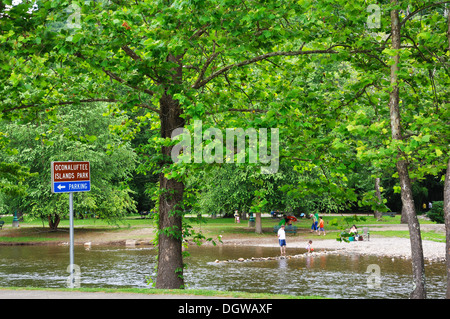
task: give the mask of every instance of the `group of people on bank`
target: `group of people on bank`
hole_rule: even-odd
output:
[[[285,229],[286,225],[291,225],[293,220],[290,216],[285,216],[280,223],[280,228],[277,233],[277,236],[279,241],[281,256],[286,256],[286,234]],[[316,232],[320,237],[321,231],[325,237],[326,233],[324,227],[324,222],[323,218],[318,215],[318,213],[309,215],[312,220],[311,233]],[[310,252],[314,250],[311,246],[312,242],[310,239],[307,244],[306,249]]]

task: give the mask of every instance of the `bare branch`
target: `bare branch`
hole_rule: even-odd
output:
[[[142,89],[138,87],[128,84],[126,80],[123,79],[116,74],[104,68],[102,68],[103,72],[105,72],[110,78],[131,88],[138,91],[141,91],[148,94],[152,96],[154,95],[154,92],[150,90],[146,89]]]
[[[143,104],[136,105],[139,107],[145,108],[150,110],[158,114],[160,114],[160,110],[147,104],[143,103]]]
[[[366,89],[370,87],[375,85],[375,83],[371,83],[367,84],[360,90],[348,101],[347,102],[340,105],[333,110],[336,111],[348,105],[354,101],[360,98],[366,91]]]
[[[77,103],[83,103],[102,102],[117,103],[124,102],[116,99],[104,99],[100,98],[98,99],[84,99],[77,101],[69,101],[53,103],[49,103],[52,105],[69,105]],[[27,105],[22,105],[15,107],[3,110],[2,109],[2,113],[7,113],[12,111],[30,108],[35,107],[40,105],[38,104],[31,104]],[[148,109],[158,114],[161,112],[157,109],[145,103],[141,103],[143,104],[136,105],[136,106]]]
[[[233,108],[225,110],[218,112],[205,112],[206,115],[210,115],[219,113],[232,112],[241,112],[258,113],[267,113],[267,110],[255,109],[240,109]]]
[[[205,79],[201,81],[198,81],[199,79],[192,85],[192,88],[197,89],[202,87],[213,79],[222,74],[234,68],[245,66],[256,62],[264,60],[271,57],[278,56],[296,56],[314,54],[336,54],[340,52],[331,49],[339,46],[348,47],[347,45],[337,44],[325,50],[314,50],[304,51],[301,49],[298,51],[281,51],[273,52],[257,56],[247,60],[226,66],[215,72]],[[374,50],[354,50],[350,53],[366,53],[371,52]]]
[[[150,90],[146,89],[144,89],[128,84],[126,80],[123,79],[119,76],[113,72],[105,69],[106,68],[102,68],[102,71],[107,74],[110,78],[135,90],[143,92],[148,94],[152,96],[154,95],[154,92]],[[126,53],[134,59],[137,60],[141,60],[141,58],[133,51],[127,46],[123,46],[122,48]],[[74,55],[84,60],[85,61],[90,61],[86,57],[79,52],[78,52]]]
[[[141,57],[138,55],[130,48],[126,45],[124,45],[123,47],[122,45],[122,50],[129,56],[134,60],[137,61],[142,61]]]
[[[100,102],[111,102],[115,103],[120,101],[113,99],[82,99],[84,100],[74,101],[69,101],[63,102],[51,103],[49,104],[62,105],[68,105],[76,103],[81,103]],[[27,105],[22,105],[15,107],[7,109],[0,111],[3,113],[7,113],[12,111],[30,108],[38,106],[40,104],[29,104]]]
[[[205,73],[207,69],[211,63],[218,55],[218,53],[213,53],[207,60],[204,65],[196,81],[193,86],[194,88],[198,88],[197,87],[202,80],[203,80],[204,76]]]
[[[205,34],[206,29],[210,26],[210,23],[206,24],[199,29],[195,32],[192,35],[189,39],[190,40],[194,40],[192,39],[197,38],[200,37],[204,32]]]
[[[420,8],[409,14],[401,21],[400,26],[401,27],[409,20],[415,15],[420,12],[429,8],[442,5],[443,4],[445,4],[450,3],[450,1],[441,1],[443,2],[433,3],[429,4]]]

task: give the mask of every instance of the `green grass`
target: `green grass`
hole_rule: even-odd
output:
[[[263,234],[256,234],[253,228],[248,228],[248,220],[241,220],[241,223],[235,223],[234,218],[227,218],[207,219],[207,223],[197,224],[194,218],[187,218],[188,222],[194,227],[204,232],[206,236],[212,237],[216,237],[220,235],[244,235],[254,237],[262,237],[273,236],[272,228],[280,222],[280,219],[262,218]],[[350,228],[354,223],[360,228],[368,225],[370,229],[369,233],[387,237],[398,237],[409,238],[409,231],[381,231],[377,230],[377,226],[390,225],[396,225],[400,224],[400,215],[393,217],[386,216],[380,221],[372,216],[359,216],[357,221],[350,220],[349,216],[331,216],[323,214],[327,236],[320,236],[321,239],[332,239],[336,238],[336,233],[341,231],[340,227]],[[299,229],[297,236],[301,236],[302,233],[309,235],[309,231],[313,220],[307,219],[300,219],[294,223]],[[445,234],[438,233],[431,231],[422,231],[422,239],[440,242],[445,242]],[[434,224],[430,221],[421,219],[420,224]],[[332,220],[337,220],[338,226],[330,226]]]
[[[194,218],[187,218],[188,223],[197,228],[207,230],[214,232],[218,231],[228,233],[246,233],[248,228],[248,220],[241,220],[241,223],[235,223],[233,218],[222,218],[210,219],[208,218],[206,223],[197,224]],[[323,215],[325,223],[325,231],[334,230],[339,230],[339,226],[331,226],[331,221],[336,220],[338,224],[348,228],[353,224],[357,224],[358,226],[378,224],[380,225],[395,224],[400,224],[400,216],[392,217],[386,217],[381,221],[376,220],[373,216],[362,216],[365,220],[360,219],[357,221],[348,221],[349,216],[335,216]],[[280,220],[278,219],[266,218],[262,218],[262,227],[268,229],[279,224]],[[312,220],[310,219],[299,219],[294,225],[304,230],[308,230],[311,228]]]
[[[97,228],[101,227],[110,228],[138,226],[146,226],[153,225],[153,220],[149,218],[142,219],[139,215],[132,215],[124,218],[125,219],[114,221],[109,221],[101,219],[93,218],[81,219],[75,218],[74,221],[75,227],[93,227]],[[43,227],[43,222],[39,219],[32,219],[26,216],[25,217],[24,221],[20,222],[20,226],[33,227]],[[12,224],[13,216],[0,216],[0,220],[6,221],[4,227]],[[68,218],[65,218],[60,221],[59,227],[69,227],[69,222],[70,222]],[[48,223],[45,219],[44,226],[48,228]]]
[[[46,242],[57,241],[60,239],[56,238],[52,238],[36,237],[26,236],[28,237],[12,237],[0,236],[0,242],[9,243],[15,243],[34,242]]]
[[[234,291],[222,291],[198,289],[168,289],[122,288],[76,288],[72,289],[68,288],[45,288],[23,287],[0,287],[0,289],[9,290],[22,290],[57,291],[66,291],[89,292],[96,293],[100,292],[109,293],[132,293],[137,294],[160,295],[191,295],[209,297],[234,298],[251,299],[324,299],[323,297],[317,296],[298,296],[281,294],[261,293],[238,292]]]
[[[187,217],[186,222],[196,229],[204,233],[206,237],[215,238],[220,235],[237,236],[247,236],[256,238],[273,236],[273,226],[278,225],[281,220],[268,217],[262,218],[263,234],[256,234],[253,228],[248,228],[248,220],[241,220],[241,223],[235,223],[234,218],[220,218],[212,219],[208,217],[203,218],[204,223],[196,223],[197,218],[191,217]],[[11,228],[13,216],[5,216],[0,220],[5,220],[4,231],[4,235],[0,229],[0,242],[40,242],[61,240],[67,233],[69,226],[69,219],[62,219],[59,226],[60,231],[55,233],[48,232],[48,228],[47,223],[43,225],[41,220],[28,220],[26,216],[24,221],[20,223],[20,227],[16,229]],[[336,238],[336,232],[340,231],[340,227],[349,228],[353,223],[359,227],[370,225],[370,233],[384,236],[410,237],[407,231],[400,231],[396,232],[390,231],[377,231],[377,226],[400,224],[400,216],[391,217],[387,216],[380,221],[376,220],[373,216],[364,216],[358,215],[358,220],[354,221],[350,220],[352,216],[331,216],[324,214],[325,228],[327,235],[320,238]],[[142,227],[155,227],[153,219],[143,219],[138,215],[134,215],[125,218],[115,224],[104,220],[92,218],[86,219],[75,219],[75,225],[76,229],[91,233],[106,232],[113,232],[126,229],[130,229]],[[295,224],[299,230],[296,236],[301,236],[301,234],[309,234],[312,221],[309,219],[299,219]],[[422,238],[437,241],[445,241],[445,235],[432,232],[422,232]],[[432,222],[420,219],[420,224],[432,223]],[[338,225],[333,225],[332,221],[337,221]]]
[[[438,242],[445,242],[446,238],[445,233],[439,233],[432,231],[421,231],[421,234],[422,240],[428,240]],[[409,232],[410,231],[380,231],[372,232],[372,230],[371,229],[371,233],[375,233],[377,235],[385,237],[391,237],[408,238],[410,237]]]

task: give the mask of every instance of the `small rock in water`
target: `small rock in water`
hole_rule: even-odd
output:
[[[136,240],[126,240],[125,245],[129,247],[131,246],[132,247],[136,245]]]

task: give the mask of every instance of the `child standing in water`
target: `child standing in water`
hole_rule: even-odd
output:
[[[286,256],[286,243],[285,226],[283,225],[282,224],[280,228],[278,231],[277,236],[279,240],[280,249],[281,255],[282,257]]]
[[[312,239],[311,241],[310,239],[306,247],[306,248],[308,252],[309,253],[315,250],[311,247],[312,243]]]

